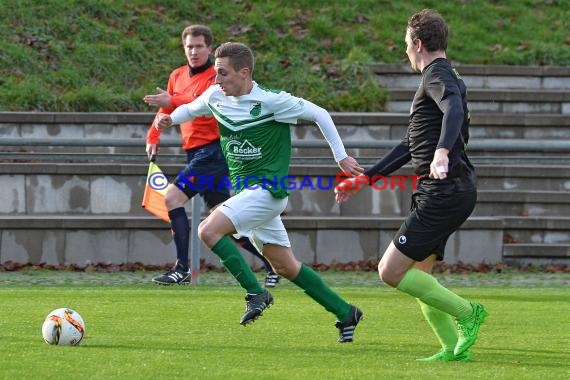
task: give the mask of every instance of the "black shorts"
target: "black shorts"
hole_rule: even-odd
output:
[[[215,141],[206,145],[196,148],[191,149],[187,151],[187,164],[184,168],[172,182],[176,186],[187,195],[189,199],[198,194],[202,196],[209,209],[230,198],[230,189],[229,172],[227,164],[222,152],[219,141]]]
[[[403,223],[393,240],[394,245],[406,256],[418,262],[423,261],[431,255],[436,254],[438,260],[443,260],[446,243],[450,235],[458,229],[467,219],[474,209],[477,197],[476,190],[471,191],[439,194],[429,193],[418,189],[412,196],[411,213]]]

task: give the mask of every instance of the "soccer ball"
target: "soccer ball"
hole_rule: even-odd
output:
[[[45,319],[42,326],[42,335],[45,342],[50,345],[79,345],[84,337],[85,331],[85,325],[83,320],[79,313],[69,308],[59,308],[50,312]]]

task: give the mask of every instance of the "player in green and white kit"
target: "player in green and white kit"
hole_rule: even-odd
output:
[[[292,251],[290,242],[280,216],[287,204],[288,194],[286,183],[283,179],[287,177],[291,155],[290,124],[296,124],[299,119],[314,121],[318,126],[331,147],[335,159],[342,170],[353,175],[361,174],[363,170],[354,158],[347,155],[332,119],[326,110],[308,101],[285,92],[268,90],[255,83],[252,78],[254,60],[251,48],[239,43],[224,43],[215,52],[216,85],[212,86],[194,101],[179,107],[170,115],[157,115],[157,128],[162,129],[202,115],[212,115],[217,119],[221,134],[220,142],[228,164],[233,188],[237,194],[224,202],[201,223],[198,233],[202,241],[219,257],[221,262],[246,291],[246,311],[239,323],[245,325],[256,320],[273,301],[272,295],[261,287],[251,269],[227,235],[236,233],[248,237],[258,246],[277,272],[297,285],[308,295],[336,316],[340,343],[352,341],[355,328],[364,315],[360,309],[348,303],[329,287],[316,272],[296,259]]]

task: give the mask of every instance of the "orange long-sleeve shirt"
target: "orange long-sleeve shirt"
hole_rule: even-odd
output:
[[[191,102],[199,96],[210,86],[215,83],[215,78],[216,74],[213,64],[205,70],[192,75],[188,64],[174,70],[171,74],[168,81],[167,91],[171,96],[171,103],[169,107],[161,107],[157,112],[169,114],[173,112],[178,106]],[[220,135],[218,126],[214,117],[207,117],[201,116],[188,122],[183,123],[180,125],[182,140],[182,148],[185,150],[202,146],[219,139]],[[159,140],[161,132],[155,128],[155,122],[154,120],[147,133],[147,137],[146,142],[152,144],[159,144]]]

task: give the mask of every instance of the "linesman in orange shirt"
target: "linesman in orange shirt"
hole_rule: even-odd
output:
[[[180,125],[183,149],[187,152],[187,164],[177,177],[167,188],[165,199],[171,223],[172,233],[176,248],[177,260],[175,266],[167,272],[152,279],[155,283],[164,285],[185,284],[190,283],[189,256],[190,227],[184,205],[196,194],[201,195],[210,211],[230,197],[227,164],[221,150],[219,129],[215,117],[199,117]],[[212,52],[213,32],[205,25],[192,25],[185,28],[182,33],[182,43],[188,64],[175,69],[170,75],[166,91],[157,87],[157,94],[144,96],[144,101],[149,105],[159,107],[158,113],[169,114],[180,105],[191,102],[210,86],[215,83],[216,74],[210,56]],[[245,236],[235,240],[239,245],[253,254],[262,261],[267,272],[265,283],[265,287],[274,287],[279,281],[279,276],[274,272],[270,263],[266,260]],[[160,133],[153,122],[147,133],[146,151],[149,158],[158,154]],[[200,179],[208,179],[207,186],[200,185]]]

